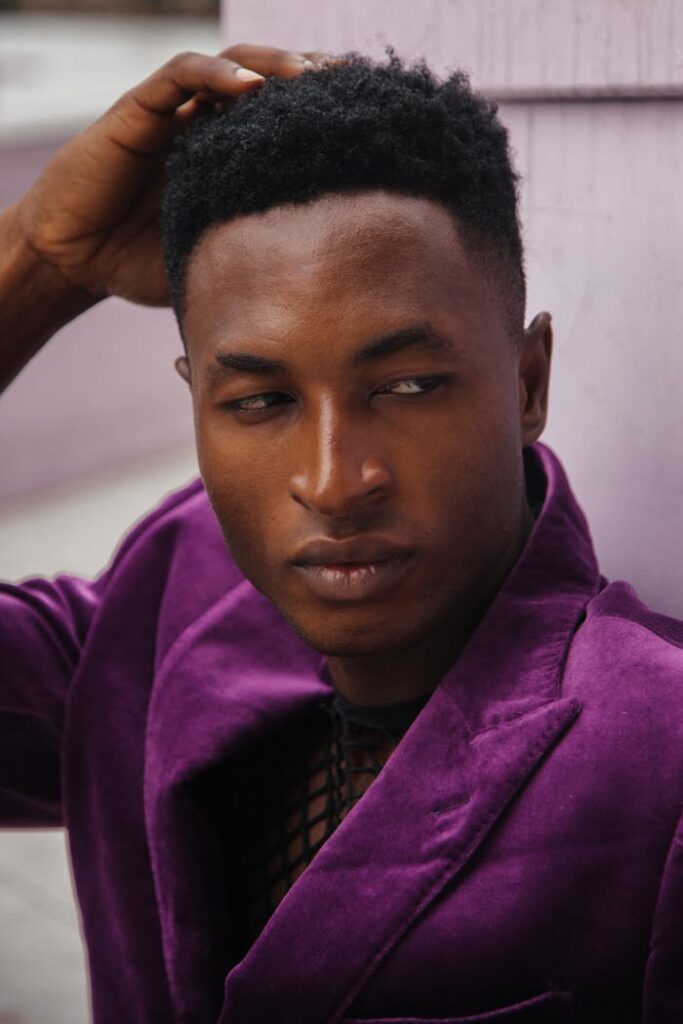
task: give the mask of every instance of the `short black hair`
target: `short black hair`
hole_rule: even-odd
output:
[[[518,212],[518,177],[511,163],[507,129],[499,122],[496,105],[472,90],[467,74],[457,69],[440,83],[422,58],[409,68],[388,44],[384,65],[353,50],[341,55],[343,62],[327,64],[290,78],[271,77],[224,108],[207,110],[177,139],[167,164],[167,182],[162,204],[162,240],[171,297],[179,324],[184,310],[185,277],[191,253],[206,230],[219,223],[284,204],[305,204],[325,194],[380,189],[437,200],[453,213],[462,238],[500,277],[512,332],[519,334],[524,315],[526,284]]]

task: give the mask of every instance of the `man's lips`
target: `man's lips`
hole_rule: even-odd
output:
[[[365,535],[342,541],[336,541],[329,538],[313,538],[298,549],[290,561],[295,565],[313,565],[344,569],[356,565],[369,565],[386,562],[411,553],[412,549],[407,545],[395,539],[376,535]]]
[[[404,576],[413,561],[414,553],[410,551],[372,562],[356,562],[319,564],[307,563],[300,563],[294,566],[295,571],[303,577],[310,589],[320,597],[337,602],[344,602],[376,599],[386,596]]]
[[[303,563],[301,564],[319,565],[324,568],[340,570],[341,571],[345,570],[358,569],[369,566],[383,564],[391,559],[377,559],[373,561],[363,562],[359,561],[355,562],[350,561],[337,563]]]

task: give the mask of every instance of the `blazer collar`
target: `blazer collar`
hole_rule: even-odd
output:
[[[273,606],[245,579],[182,633],[167,655],[154,680],[146,731],[144,777],[144,804],[149,850],[160,917],[164,958],[173,1002],[179,1020],[191,1024],[217,1019],[222,1001],[223,984],[219,929],[229,927],[216,903],[224,866],[216,862],[216,843],[197,811],[191,784],[205,769],[227,759],[257,737],[277,730],[331,691],[331,684],[321,678],[323,659],[298,639]]]
[[[245,958],[228,971],[221,1020],[224,1024],[337,1022],[372,973],[414,920],[460,872],[538,762],[580,713],[577,702],[561,696],[561,675],[569,644],[600,579],[587,525],[556,456],[541,443],[525,453],[527,471],[545,478],[546,492],[542,509],[521,555],[461,655],[433,693],[374,782],[283,899]],[[190,780],[209,765],[226,758],[247,743],[299,716],[332,688],[324,659],[305,645],[268,601],[245,580],[179,637],[154,682],[146,744],[145,809],[169,980],[179,1015],[189,1022],[204,1020],[220,1006],[211,942],[212,894],[205,869],[212,852],[192,806]]]

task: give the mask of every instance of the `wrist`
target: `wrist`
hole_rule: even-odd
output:
[[[40,318],[45,320],[45,327],[49,328],[54,318],[56,325],[52,333],[69,320],[100,301],[84,289],[69,281],[59,269],[32,247],[21,228],[21,206],[20,201],[0,214],[0,237],[2,241],[0,248],[0,285],[3,297],[12,301],[12,294],[7,295],[7,282],[11,280],[22,296],[22,307],[28,302],[35,302]]]

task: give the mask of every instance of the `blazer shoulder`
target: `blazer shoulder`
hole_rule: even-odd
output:
[[[145,551],[165,549],[175,550],[189,532],[193,533],[196,546],[201,547],[216,541],[220,532],[200,478],[195,478],[185,485],[164,496],[157,505],[135,522],[123,537],[110,560],[106,575],[116,574],[119,569],[133,557],[142,557]]]
[[[621,580],[607,584],[588,604],[585,617],[572,643],[567,665],[580,689],[587,694],[599,695],[606,714],[612,714],[617,703],[623,710],[637,714],[646,713],[649,721],[659,721],[664,732],[672,730],[683,740],[683,621],[654,611],[642,602],[631,585]]]
[[[96,624],[100,629],[120,629],[123,621],[129,634],[136,631],[155,644],[157,660],[161,658],[180,633],[244,578],[233,560],[200,479],[196,479],[165,497],[127,531],[100,580],[101,601]]]
[[[604,587],[588,605],[586,618],[588,623],[599,625],[601,620],[618,620],[625,626],[629,624],[634,627],[634,633],[644,630],[667,646],[680,651],[683,665],[683,620],[652,610],[641,600],[633,586],[622,579],[606,583]]]
[[[137,600],[146,600],[145,595],[157,603],[162,593],[184,605],[196,597],[198,607],[204,607],[242,579],[232,558],[200,479],[196,479],[162,499],[159,504],[132,526],[124,536],[100,579],[102,592],[109,602],[117,594],[127,600],[127,595],[133,594]]]
[[[145,536],[157,526],[167,520],[181,518],[188,512],[196,498],[204,494],[203,485],[200,478],[195,478],[183,486],[162,497],[154,507],[135,522],[128,531],[121,542],[114,556],[114,562],[125,554],[140,538]]]
[[[581,701],[586,713],[583,726],[593,729],[593,741],[609,751],[614,763],[621,764],[630,757],[649,759],[647,771],[657,763],[666,777],[665,788],[679,814],[683,785],[683,622],[654,611],[642,602],[631,585],[620,580],[608,584],[589,602],[584,619],[572,641],[565,668],[563,690]]]

